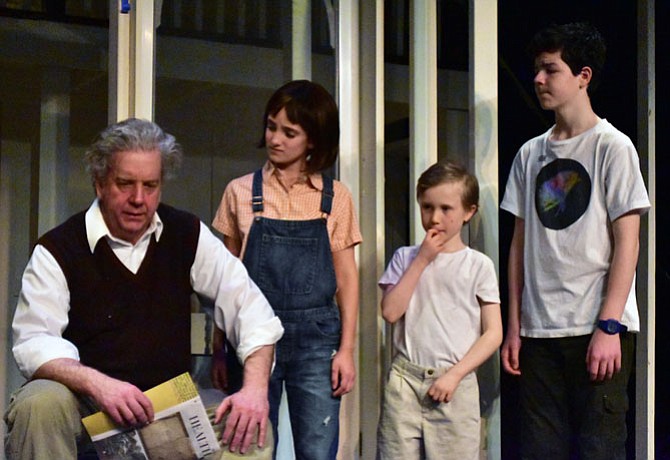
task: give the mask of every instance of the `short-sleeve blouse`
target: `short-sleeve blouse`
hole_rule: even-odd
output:
[[[264,207],[262,216],[267,218],[289,220],[308,220],[321,218],[324,214],[320,211],[323,182],[321,174],[317,173],[306,176],[287,190],[278,178],[271,163],[267,162],[263,168],[263,191]],[[251,204],[253,172],[235,179],[227,185],[212,224],[214,228],[234,241],[242,243],[240,257],[243,256],[254,215]],[[333,206],[330,214],[327,219],[327,227],[332,251],[335,252],[359,244],[362,239],[351,194],[347,187],[339,181],[335,180]]]

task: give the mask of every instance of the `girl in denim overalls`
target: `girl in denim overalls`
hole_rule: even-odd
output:
[[[337,106],[328,92],[318,84],[304,80],[290,82],[278,89],[268,101],[263,120],[265,133],[259,145],[266,148],[268,160],[263,168],[233,181],[227,186],[213,224],[224,236],[224,242],[232,253],[241,257],[251,276],[269,300],[286,330],[276,349],[276,361],[269,385],[270,418],[277,442],[278,410],[283,384],[286,388],[296,459],[334,459],[337,453],[340,397],[353,389],[355,377],[353,356],[358,305],[358,276],[353,249],[361,240],[350,193],[344,185],[319,173],[335,163],[339,141],[339,124]]]

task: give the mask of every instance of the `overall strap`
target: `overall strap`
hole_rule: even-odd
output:
[[[323,186],[321,205],[321,211],[326,214],[330,214],[332,208],[332,204],[334,195],[333,184],[333,179],[330,177],[322,174]]]
[[[258,213],[263,211],[263,192],[262,173],[262,169],[257,169],[254,174],[253,178],[252,191],[252,209],[253,213]]]

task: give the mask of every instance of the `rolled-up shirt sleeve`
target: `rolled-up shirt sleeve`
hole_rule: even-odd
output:
[[[18,366],[22,374],[29,379],[40,366],[51,360],[59,358],[68,358],[79,360],[79,354],[76,346],[61,336],[67,326],[70,296],[65,277],[59,265],[49,251],[41,245],[37,244],[23,274],[21,289],[12,325],[14,345],[13,353]]]
[[[214,318],[217,326],[225,332],[228,339],[236,349],[238,358],[243,363],[249,355],[263,346],[275,344],[283,334],[283,328],[279,319],[274,313],[270,305],[260,290],[252,280],[242,262],[228,251],[220,240],[201,222],[201,229],[195,258],[191,271],[191,283],[196,293],[211,300],[214,305]]]

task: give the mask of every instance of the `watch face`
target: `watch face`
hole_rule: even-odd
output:
[[[600,320],[598,323],[598,327],[605,332],[610,335],[614,334],[618,334],[618,333],[627,331],[627,327],[623,325],[614,319],[609,319],[607,320]]]

